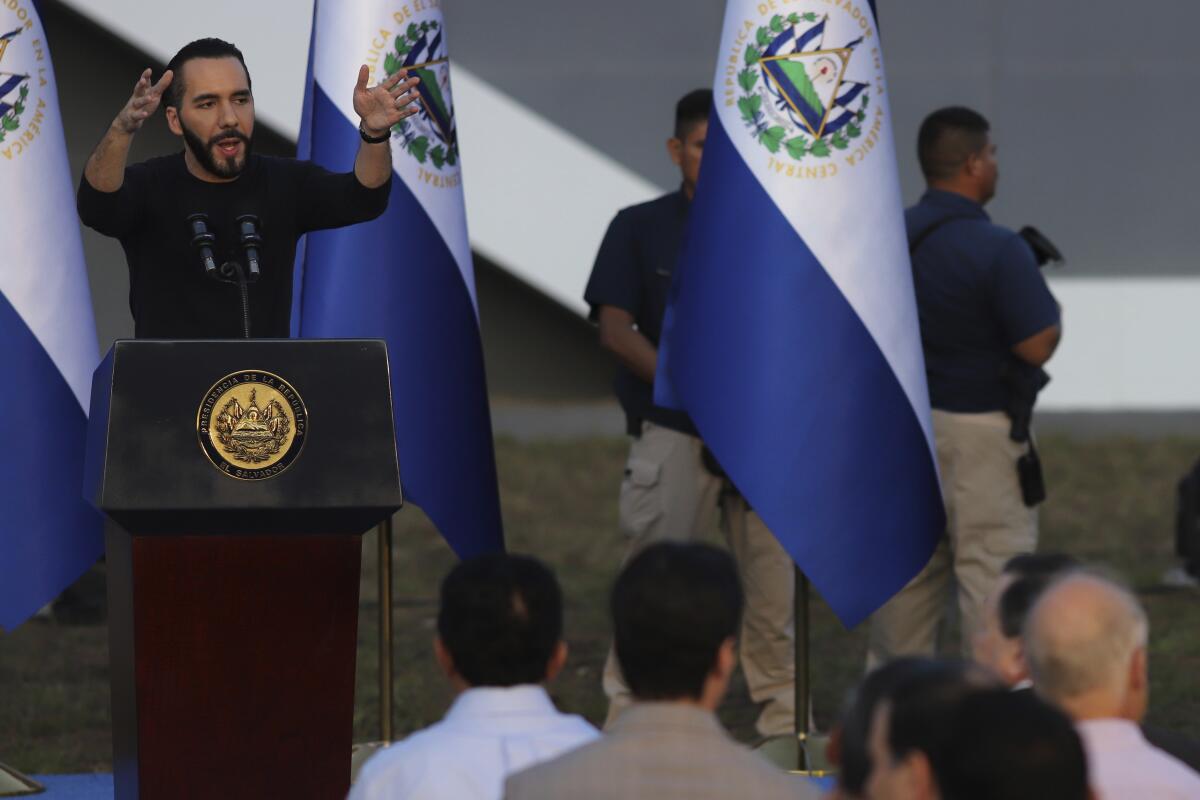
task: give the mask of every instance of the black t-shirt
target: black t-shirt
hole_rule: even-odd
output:
[[[591,307],[591,319],[596,320],[600,306],[611,306],[630,312],[640,333],[658,347],[671,279],[683,245],[689,205],[682,189],[652,201],[622,209],[612,221],[599,250],[584,297]],[[625,412],[629,433],[638,435],[643,420],[694,435],[697,431],[686,413],[653,405],[653,386],[642,380],[622,364],[618,364],[614,390]]]
[[[77,198],[80,219],[91,228],[122,241],[130,272],[130,304],[137,338],[240,338],[243,334],[241,292],[236,285],[215,280],[205,275],[187,218],[194,213],[207,213],[209,230],[217,237],[213,251],[217,265],[230,260],[246,264],[235,219],[244,214],[257,215],[263,243],[260,249],[260,279],[248,287],[252,337],[288,338],[289,334],[296,241],[307,231],[338,227],[376,218],[386,209],[390,182],[376,189],[365,188],[352,173],[336,174],[305,161],[252,155],[236,181],[210,184],[189,173],[182,152],[127,167],[122,187],[112,194],[98,191],[82,177]]]

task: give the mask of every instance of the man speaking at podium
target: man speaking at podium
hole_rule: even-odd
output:
[[[368,67],[361,67],[353,93],[353,108],[360,118],[361,142],[352,172],[335,174],[308,162],[251,154],[255,121],[251,80],[240,50],[220,39],[201,39],[187,44],[172,59],[156,84],[147,68],[86,164],[77,199],[81,221],[103,234],[120,239],[130,269],[130,303],[137,338],[192,338],[289,337],[293,267],[297,239],[308,231],[345,226],[377,218],[387,207],[391,174],[390,128],[416,111],[416,79],[399,73],[368,89]],[[183,152],[128,166],[126,162],[133,137],[162,102],[170,131],[183,138]]]

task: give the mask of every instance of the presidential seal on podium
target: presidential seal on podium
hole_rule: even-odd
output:
[[[283,472],[294,462],[302,450],[308,423],[307,412],[302,398],[292,385],[277,375],[259,370],[247,370],[227,375],[217,381],[206,394],[197,415],[197,431],[201,448],[210,462],[223,473],[235,479],[258,480],[271,478]]]

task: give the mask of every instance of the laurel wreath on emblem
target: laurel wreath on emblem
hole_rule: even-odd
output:
[[[278,453],[290,429],[290,422],[281,405],[275,400],[270,401],[262,411],[258,409],[252,392],[250,406],[244,409],[236,399],[230,399],[223,408],[215,423],[217,437],[225,451],[241,461],[249,463],[259,463]]]
[[[394,125],[392,131],[403,140],[405,150],[423,165],[429,160],[438,171],[445,166],[455,166],[459,156],[457,140],[452,140],[448,144],[440,142],[434,144],[428,135],[423,134],[416,130],[411,118],[407,118]],[[424,36],[436,32],[440,26],[436,20],[428,20],[410,24],[405,32],[394,39],[394,52],[385,56],[385,72],[389,77],[404,68],[406,57],[417,47]]]
[[[20,126],[20,118],[26,107],[25,101],[27,100],[29,92],[28,81],[20,89],[18,95],[18,100],[13,106],[9,113],[0,118],[0,141],[4,141],[8,132],[18,130]]]
[[[797,162],[809,155],[818,158],[827,158],[835,151],[847,150],[853,140],[862,135],[862,123],[866,118],[869,95],[864,93],[861,98],[861,106],[850,122],[838,130],[819,137],[795,136],[789,139],[787,129],[781,125],[770,125],[762,108],[764,100],[772,100],[759,85],[763,80],[760,59],[776,38],[783,34],[788,26],[818,22],[818,15],[812,12],[773,16],[768,24],[757,29],[755,43],[748,45],[745,54],[745,66],[738,74],[737,81],[743,92],[737,104],[743,120],[753,132],[757,141],[774,154],[784,150]]]

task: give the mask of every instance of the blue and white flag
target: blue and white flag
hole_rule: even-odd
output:
[[[53,71],[44,31],[33,7],[29,3],[0,4],[0,343],[0,535],[0,628],[11,631],[68,586],[103,554],[102,518],[82,497],[82,476],[92,372],[98,359],[96,332]]]
[[[445,31],[439,4],[400,4],[371,0],[336,2],[325,0],[316,3],[310,58],[311,65],[298,155],[335,171],[350,171],[359,146],[358,117],[352,106],[352,91],[361,63],[371,66],[370,86],[403,68],[420,77],[420,113],[403,120],[392,132],[393,175],[388,211],[373,222],[308,235],[297,283],[294,325],[304,337],[366,337],[387,339],[398,452],[406,498],[422,508],[460,557],[503,550],[503,535],[471,251],[468,238]]]
[[[864,0],[763,3],[758,0],[728,0],[715,82],[715,101],[686,242],[667,313],[655,395],[660,403],[683,406],[736,485],[846,625],[854,626],[890,598],[928,562],[944,522],[879,35],[872,7]]]

